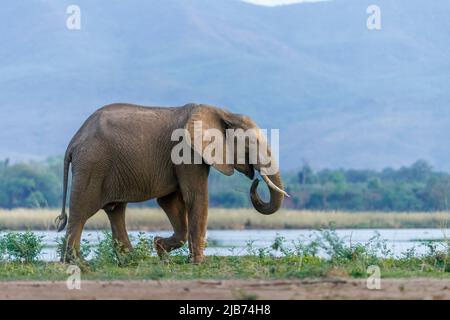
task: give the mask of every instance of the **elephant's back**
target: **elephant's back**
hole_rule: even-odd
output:
[[[152,106],[147,106],[125,103],[117,103],[113,104],[107,105],[97,110],[92,116],[96,115],[100,118],[108,119],[112,120],[113,119],[119,122],[126,122],[127,120],[140,121],[158,121],[171,119],[170,122],[174,122],[178,119],[181,121],[185,119],[196,105],[191,103],[183,106],[170,107]]]
[[[150,107],[131,104],[117,103],[104,106],[93,113],[82,125],[74,137],[72,142],[75,143],[89,139],[97,138],[110,139],[117,139],[119,134],[122,138],[128,136],[135,139],[142,139],[151,135],[163,134],[178,127],[182,127],[189,112],[191,105],[179,107]]]
[[[136,200],[145,195],[162,194],[166,190],[160,190],[153,183],[159,180],[166,181],[167,188],[172,188],[173,172],[170,157],[172,145],[171,136],[172,128],[178,127],[175,115],[180,115],[176,108],[153,108],[130,105],[115,104],[99,109],[88,118],[74,138],[70,147],[72,151],[72,164],[75,172],[93,168],[94,176],[102,177],[103,185],[127,186],[116,190],[108,191],[116,201],[118,196]]]

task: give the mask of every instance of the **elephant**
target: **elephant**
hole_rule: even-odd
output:
[[[217,129],[225,135],[226,129],[240,129],[258,128],[255,122],[245,115],[236,114],[221,108],[204,104],[189,104],[177,107],[148,107],[131,104],[117,103],[104,106],[93,113],[84,123],[69,142],[64,158],[63,195],[62,212],[55,220],[59,232],[66,229],[66,248],[63,260],[67,262],[80,257],[80,240],[83,228],[88,219],[103,208],[110,221],[113,239],[127,250],[132,250],[125,223],[125,212],[128,203],[145,201],[156,198],[157,203],[166,213],[174,231],[172,236],[166,238],[154,237],[154,245],[159,256],[178,248],[188,242],[191,263],[203,263],[208,212],[208,177],[211,166],[226,175],[232,175],[235,169],[253,181],[250,190],[250,198],[255,210],[266,215],[273,214],[281,207],[285,194],[279,171],[269,175],[262,174],[262,166],[258,163],[209,163],[202,158],[200,163],[185,163],[175,164],[171,158],[171,153],[177,142],[172,140],[172,133],[177,129],[183,129],[193,134],[193,121],[201,120],[205,127]],[[257,170],[269,188],[270,198],[267,203],[261,199],[257,191],[259,179],[253,177]],[[69,209],[69,215],[65,214],[69,172],[70,165],[72,174]],[[268,145],[267,155],[272,158]],[[192,154],[196,152],[191,144]],[[249,149],[247,144],[245,153]]]

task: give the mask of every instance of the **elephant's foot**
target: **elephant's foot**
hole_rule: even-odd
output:
[[[63,252],[62,253],[60,260],[63,263],[69,263],[67,264],[73,263],[81,259],[79,252],[74,248],[65,248]]]
[[[126,255],[130,254],[133,250],[133,248],[129,242],[128,243],[117,240],[114,240],[114,249],[116,254],[119,255]]]
[[[76,265],[83,271],[89,271],[90,267],[88,262],[80,255],[78,251],[72,248],[73,249],[67,249],[66,251],[61,258],[60,261],[65,264]]]
[[[205,259],[204,255],[195,255],[197,256],[192,256],[190,261],[191,261],[192,264],[200,264],[204,262],[205,260]]]
[[[181,247],[184,245],[185,241],[179,239],[173,236],[167,238],[157,237],[154,238],[154,246],[156,250],[159,257],[162,258],[166,256],[169,252],[173,250]]]
[[[153,240],[154,244],[154,248],[156,249],[157,255],[161,258],[165,255],[166,251],[163,244],[163,240],[164,238],[156,236],[155,236]]]
[[[206,246],[206,242],[202,239],[196,239],[198,240],[194,242],[194,241],[190,243],[189,247],[190,255],[190,260],[192,264],[198,264],[203,263],[205,259],[204,255],[204,251]]]
[[[116,242],[114,246],[114,250],[118,263],[119,267],[124,267],[128,266],[131,262],[133,257],[132,258],[132,253],[133,249],[131,246],[125,245],[121,242],[117,241]]]

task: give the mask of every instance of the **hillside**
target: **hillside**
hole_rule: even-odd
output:
[[[369,31],[366,27],[366,7],[374,1],[358,0],[340,0],[275,7],[261,7],[235,0],[215,0],[117,1],[77,1],[82,11],[82,27],[80,31],[70,31],[65,28],[66,8],[72,1],[32,1],[25,2],[10,1],[2,4],[0,13],[0,158],[19,160],[62,154],[70,138],[86,117],[98,107],[113,102],[130,102],[148,105],[180,105],[190,102],[208,102],[250,115],[264,128],[281,128],[281,166],[286,169],[299,168],[303,158],[315,168],[333,167],[374,168],[407,165],[420,158],[428,161],[439,170],[450,170],[450,146],[447,133],[450,129],[450,60],[450,2],[442,0],[430,4],[417,0],[377,0],[382,10],[382,31]]]

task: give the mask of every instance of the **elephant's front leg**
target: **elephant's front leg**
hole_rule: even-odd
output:
[[[204,259],[205,239],[207,226],[208,208],[208,182],[209,166],[201,164],[203,165],[182,165],[177,168],[177,174],[182,197],[187,210],[188,224],[188,240],[191,259],[191,263],[201,263]]]
[[[208,207],[208,198],[207,193],[203,194],[197,194],[193,203],[188,213],[188,225],[189,229],[188,236],[189,248],[191,256],[191,262],[196,264],[204,261],[204,251],[206,243],[205,238],[207,229]]]

